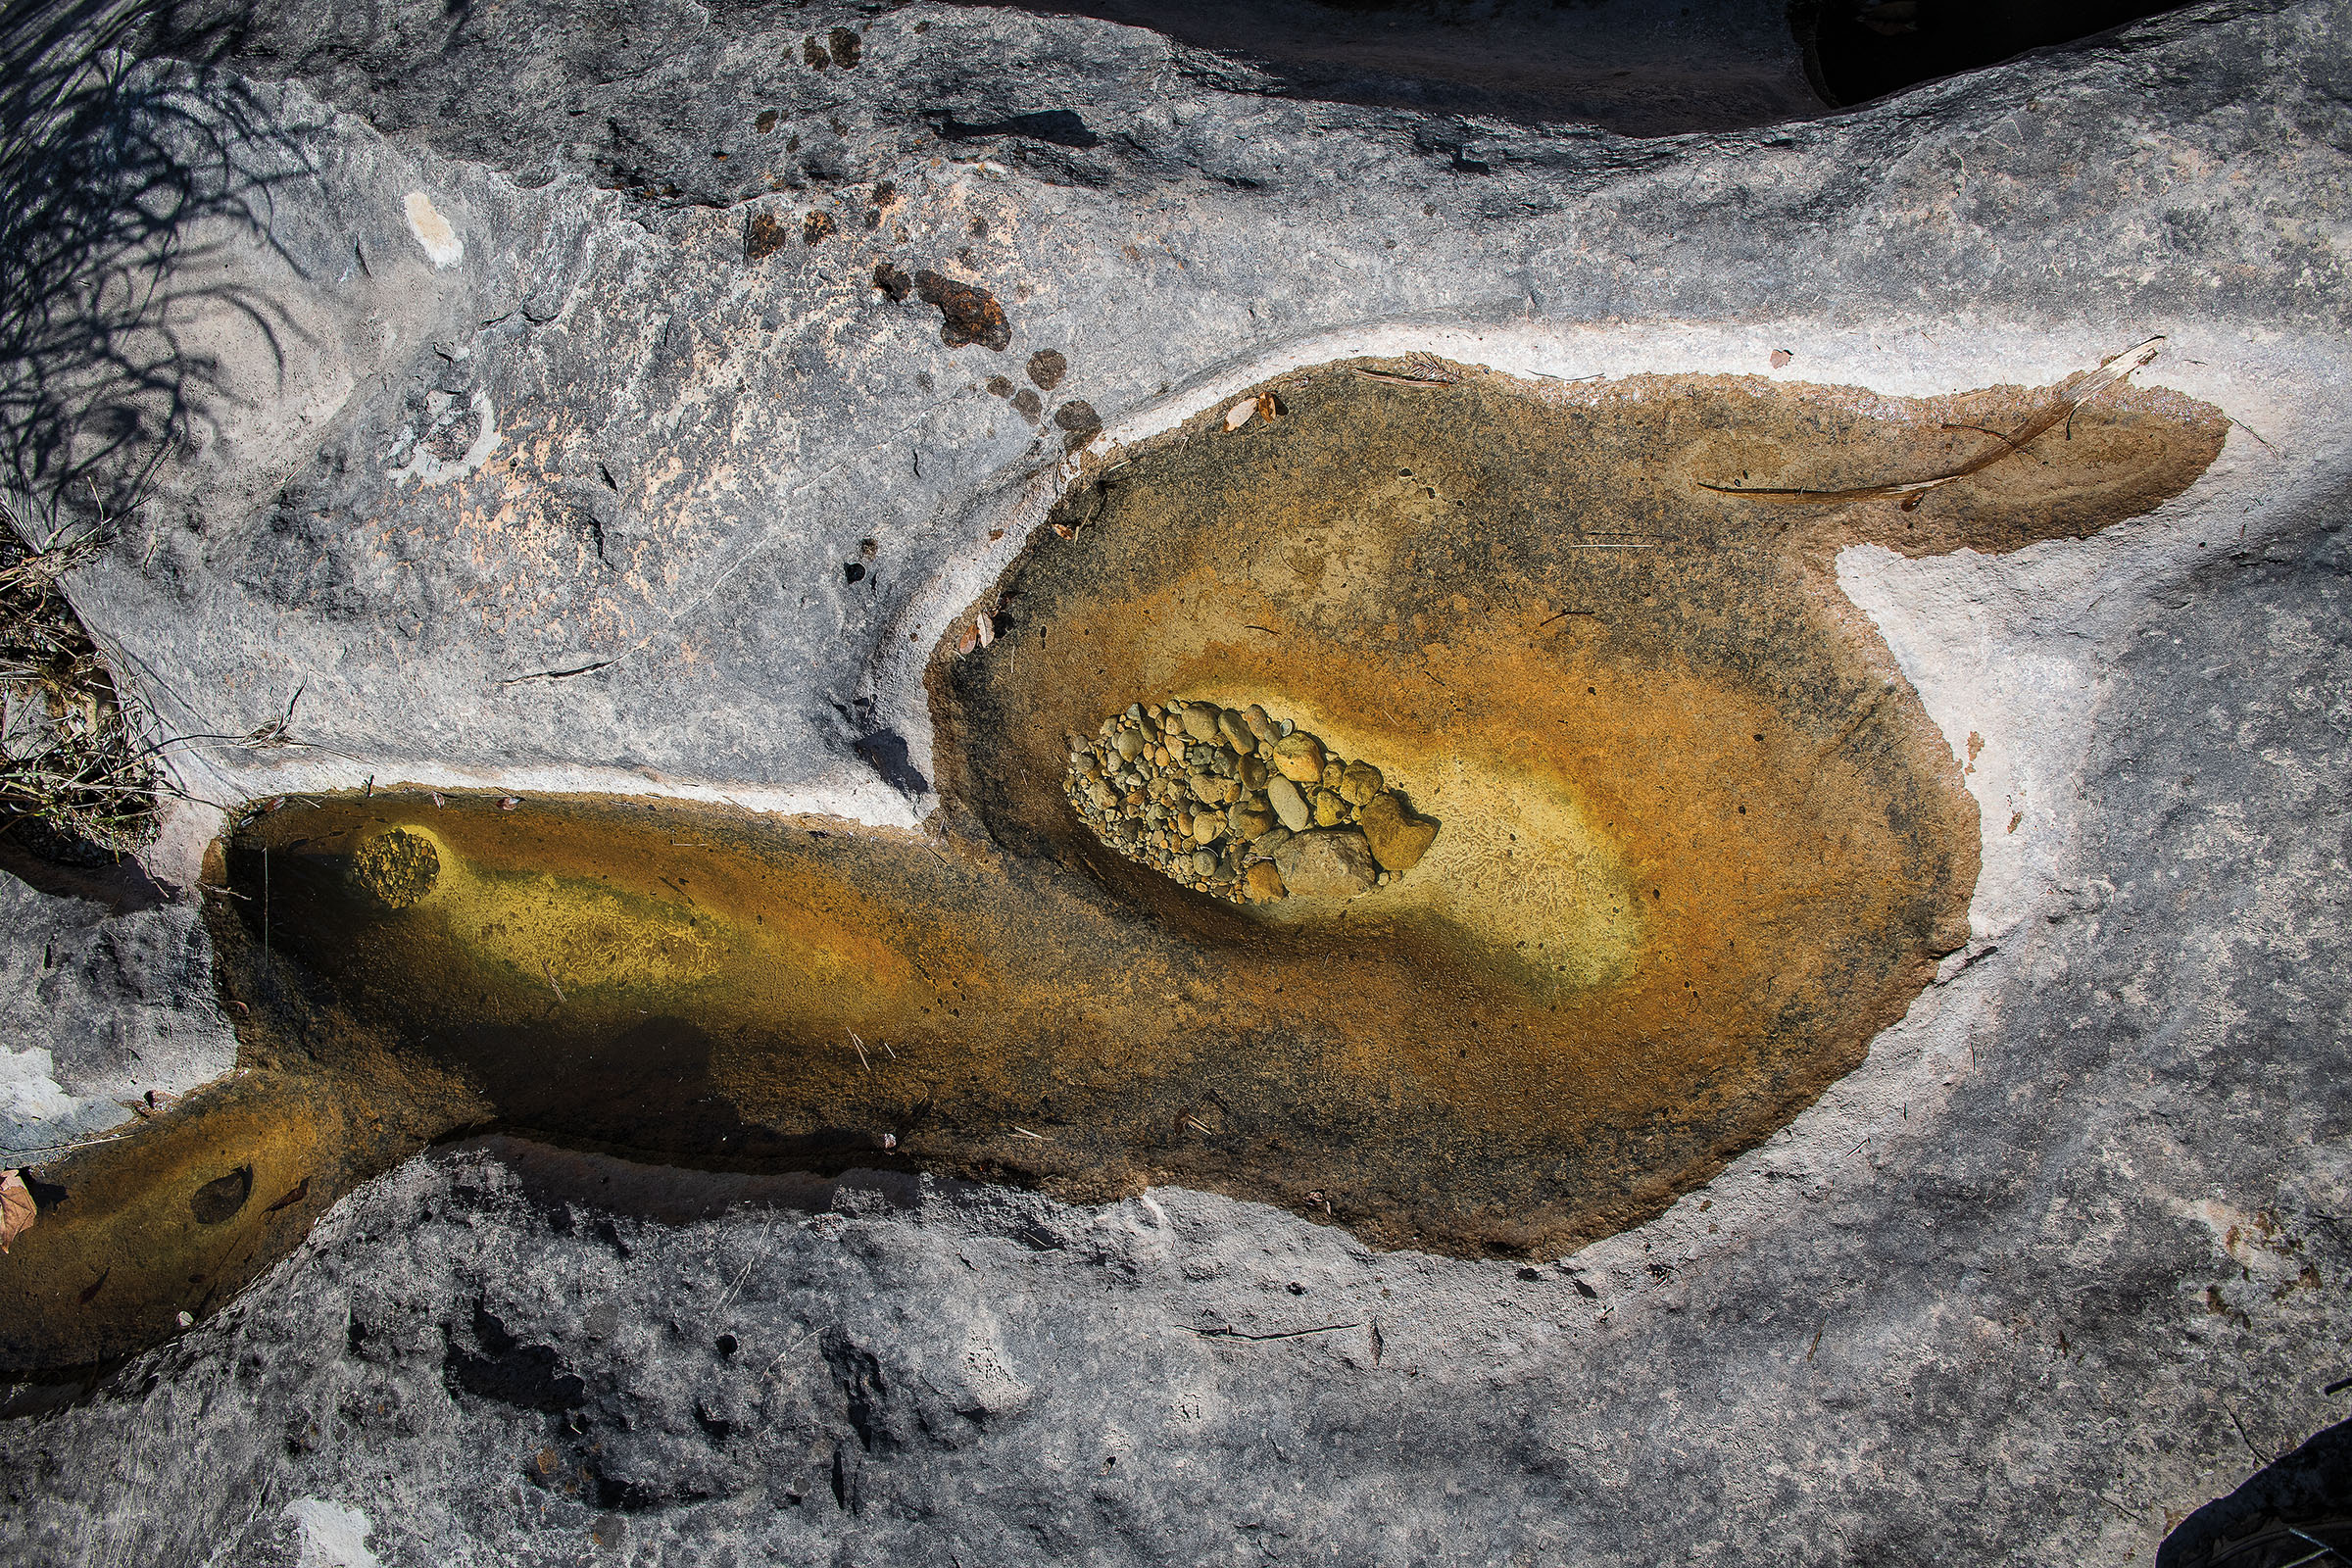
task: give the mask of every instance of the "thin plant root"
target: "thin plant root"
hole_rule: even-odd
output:
[[[1926,493],[1981,471],[2010,456],[2021,453],[2036,439],[2069,419],[2083,403],[2153,362],[2165,338],[2159,334],[2101,362],[2096,368],[2062,385],[2052,404],[2008,434],[1986,430],[2000,445],[1984,451],[1956,468],[1925,479],[1840,489],[1755,488],[1700,482],[1702,489],[1778,504],[1824,505],[1900,498],[1903,511],[1913,511]]]

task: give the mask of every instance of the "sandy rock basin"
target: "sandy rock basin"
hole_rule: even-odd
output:
[[[192,1131],[274,1115],[308,1153],[269,1161],[269,1224],[229,1258],[183,1270],[219,1225],[194,1205],[159,1239],[90,1203],[36,1232],[8,1287],[44,1307],[8,1316],[15,1364],[72,1363],[133,1349],[263,1266],[335,1192],[427,1139],[485,1126],[638,1157],[741,1170],[904,1168],[1032,1184],[1093,1201],[1173,1182],[1276,1203],[1384,1246],[1524,1255],[1574,1247],[1653,1215],[1846,1072],[1965,936],[1979,831],[1949,748],[1820,563],[1857,528],[1922,553],[2093,532],[2189,482],[2219,439],[2212,412],[2173,395],[2103,389],[2046,455],[1823,525],[1815,509],[1708,489],[1768,474],[1827,488],[1957,463],[2062,402],[2065,389],[2003,389],[1929,406],[1698,380],[1555,390],[1424,363],[1336,367],[1280,383],[1281,414],[1237,428],[1211,416],[1083,479],[995,592],[988,647],[941,646],[931,677],[952,814],[946,835],[849,833],[654,803],[364,795],[259,810],[222,842],[214,931],[245,1021],[245,1079],[174,1113]],[[1186,882],[1121,851],[1074,767],[1073,737],[1096,731],[1095,773],[1133,776],[1148,721],[1201,761],[1198,824],[1230,850]],[[226,1133],[184,1157],[152,1137],[95,1151],[57,1178],[113,1193],[256,1178]],[[1391,777],[1439,830],[1385,875],[1355,821],[1404,809]],[[1249,850],[1285,810],[1298,836],[1262,858],[1299,897],[1246,898]],[[1095,718],[1135,689],[1176,691],[1156,716]],[[1252,778],[1273,807],[1241,837]]]

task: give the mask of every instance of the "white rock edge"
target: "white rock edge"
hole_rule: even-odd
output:
[[[314,1497],[302,1497],[287,1505],[283,1515],[296,1526],[298,1534],[296,1568],[380,1568],[379,1559],[367,1545],[372,1526],[365,1512],[356,1507]]]

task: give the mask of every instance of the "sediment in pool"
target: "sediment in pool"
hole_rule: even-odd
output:
[[[2049,395],[2012,388],[1925,403],[1729,381],[1660,380],[1545,393],[1453,367],[1341,367],[1283,380],[1275,413],[1229,430],[1215,414],[1086,475],[989,598],[997,636],[965,655],[952,634],[931,666],[942,832],[893,835],[652,803],[450,800],[391,791],[255,814],[227,841],[210,919],[249,1075],[127,1137],[35,1172],[59,1200],[0,1273],[0,1358],[23,1368],[122,1354],[267,1266],[338,1191],[437,1136],[484,1126],[677,1164],[832,1170],[864,1163],[1034,1184],[1078,1200],[1176,1182],[1282,1204],[1384,1244],[1469,1253],[1554,1252],[1655,1213],[1848,1070],[1964,935],[1980,827],[1951,751],[1828,566],[1844,543],[1992,550],[2093,531],[2177,494],[2219,450],[2220,416],[2170,394],[2124,392],[2081,410],[2070,438],[1923,499],[1794,514],[1698,488],[1739,474],[1830,487],[1951,462],[1965,424],[2006,429]],[[1146,694],[1283,714],[1347,757],[1374,759],[1442,828],[1409,876],[1368,899],[1230,904],[1108,852],[1063,794],[1068,740]],[[249,1168],[247,1200],[208,1226],[192,1195]],[[254,1227],[203,1269],[186,1266],[222,1225]]]

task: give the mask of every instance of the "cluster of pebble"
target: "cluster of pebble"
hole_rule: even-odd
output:
[[[1065,790],[1083,819],[1107,845],[1192,888],[1236,902],[1264,903],[1290,896],[1348,897],[1394,882],[1418,862],[1436,837],[1438,823],[1411,815],[1376,765],[1332,756],[1316,736],[1268,715],[1260,705],[1231,710],[1211,704],[1174,702],[1135,706],[1102,721],[1093,738],[1072,734]]]

